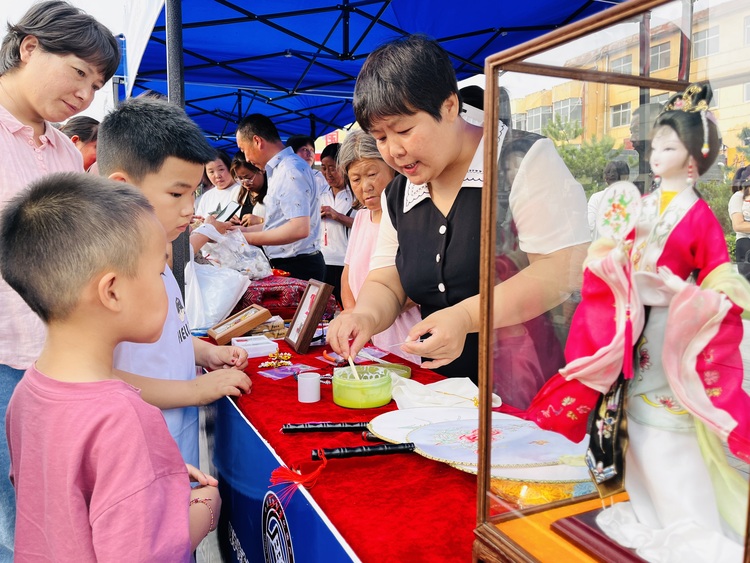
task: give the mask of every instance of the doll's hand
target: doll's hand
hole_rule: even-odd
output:
[[[248,364],[247,360],[248,356],[247,351],[240,347],[236,346],[215,346],[208,348],[204,358],[204,362],[203,366],[212,370],[235,368],[239,370],[244,370]]]
[[[235,369],[219,369],[199,376],[195,379],[198,399],[196,405],[206,405],[226,396],[239,396],[244,393],[249,393],[252,387],[252,383],[248,375],[242,371]]]
[[[187,471],[191,482],[196,482],[202,485],[218,486],[218,480],[212,476],[205,473],[190,464],[186,464]]]
[[[400,348],[407,353],[429,358],[433,360],[422,363],[421,367],[428,369],[434,369],[446,365],[459,357],[463,350],[466,337],[471,325],[471,318],[461,306],[454,306],[435,312],[412,327],[407,338],[408,342]],[[428,336],[423,340],[419,340],[422,336]]]

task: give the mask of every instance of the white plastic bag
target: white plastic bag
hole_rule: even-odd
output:
[[[245,274],[250,280],[261,279],[272,275],[271,265],[262,250],[255,246],[248,244],[241,231],[237,230],[228,230],[223,236],[213,229],[211,235],[208,231],[204,233],[216,242],[206,243],[202,250],[203,255],[210,261],[218,265],[236,270]],[[201,232],[202,227],[195,232]]]
[[[185,266],[185,306],[190,324],[193,329],[206,329],[214,326],[226,318],[244,294],[250,283],[246,275],[230,268],[226,268],[212,265],[198,264],[192,260]]]

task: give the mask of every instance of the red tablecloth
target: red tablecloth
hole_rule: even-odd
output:
[[[412,453],[369,457],[330,460],[309,492],[363,562],[408,562],[470,561],[476,520],[476,477]],[[317,421],[351,422],[369,421],[379,414],[397,408],[393,401],[383,408],[358,410],[346,409],[333,404],[331,385],[321,385],[321,402],[309,404],[298,403],[295,378],[272,380],[256,374],[258,365],[267,358],[254,358],[247,369],[253,380],[253,392],[238,399],[240,409],[288,466],[301,465],[302,474],[312,473],[321,463],[311,461],[312,449],[367,445],[356,432],[281,434],[281,424]],[[320,373],[330,373],[333,367],[316,359],[324,349],[317,346],[305,355],[294,354],[292,361],[323,368]],[[443,377],[412,365],[412,378],[422,383],[431,383]],[[290,351],[286,343],[280,342],[280,351]],[[397,357],[391,356],[385,359],[404,362]]]

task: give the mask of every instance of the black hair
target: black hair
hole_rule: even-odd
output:
[[[207,164],[216,160],[221,160],[224,164],[227,170],[231,172],[232,166],[232,161],[226,152],[222,150],[216,150],[213,158],[209,161],[204,164]]]
[[[441,121],[441,110],[444,102],[454,93],[457,97],[460,111],[461,100],[454,70],[447,52],[434,40],[422,34],[416,34],[394,40],[379,47],[368,56],[360,71],[355,84],[353,103],[355,117],[362,129],[369,132],[375,120],[398,115],[413,115],[420,111],[426,112],[437,121]]]
[[[698,175],[704,174],[715,161],[719,153],[721,146],[718,128],[712,116],[707,114],[707,107],[712,97],[712,90],[709,83],[693,84],[683,93],[676,94],[670,98],[665,106],[665,110],[657,117],[653,128],[652,137],[662,127],[668,127],[674,130],[680,140],[685,146],[689,155],[694,158]],[[682,101],[685,97],[683,109],[673,109],[678,101]],[[705,102],[705,109],[701,111],[694,109],[701,102]],[[707,150],[706,155],[702,152],[705,146]]]
[[[113,268],[129,277],[136,276],[140,256],[146,245],[143,222],[148,215],[153,217],[153,208],[142,193],[126,183],[113,181],[96,175],[70,172],[50,174],[33,183],[9,202],[0,215],[0,271],[7,282],[44,322],[63,319],[72,312],[86,283],[105,268]]]
[[[86,143],[97,141],[98,135],[99,121],[94,118],[87,116],[78,116],[68,119],[59,129],[70,138],[74,136],[78,136],[80,141]]]
[[[216,152],[210,145],[197,125],[189,118],[181,107],[165,101],[147,98],[131,98],[107,115],[100,124],[97,151],[97,160],[100,173],[106,176],[118,171],[127,173],[133,182],[138,182],[150,173],[157,173],[162,167],[165,160],[170,157],[198,164],[204,164],[216,159]]]
[[[255,194],[255,204],[262,203],[267,193],[268,187],[268,181],[264,170],[260,169],[246,159],[245,155],[242,151],[238,151],[233,158],[230,169],[233,176],[237,180],[237,169],[243,167],[253,172],[258,172],[262,174],[263,182],[261,188]],[[245,200],[251,195],[251,191],[239,180],[240,188],[237,198],[238,203],[244,205]]]
[[[258,136],[263,139],[270,142],[281,142],[277,128],[269,118],[262,114],[256,113],[247,116],[240,121],[237,128],[236,135],[241,136],[248,140],[252,140],[253,136]]]
[[[20,44],[27,35],[35,37],[44,51],[58,55],[73,55],[89,63],[100,72],[105,82],[113,76],[119,66],[120,56],[118,41],[108,29],[89,14],[67,2],[55,0],[34,4],[15,25],[8,24],[7,32],[0,47],[0,76],[20,66]]]
[[[325,158],[330,157],[336,163],[339,151],[341,145],[338,143],[332,143],[325,146],[320,155],[321,161]]]
[[[314,139],[310,136],[304,135],[291,135],[287,140],[285,144],[287,147],[291,147],[295,153],[301,148],[309,145],[314,147],[315,145]]]

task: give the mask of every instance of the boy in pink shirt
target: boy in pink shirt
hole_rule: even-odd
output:
[[[61,172],[34,183],[7,205],[0,218],[0,270],[5,279],[47,326],[47,337],[41,355],[16,387],[7,410],[6,429],[11,458],[10,478],[15,488],[17,505],[15,561],[191,561],[191,553],[218,520],[219,500],[216,480],[185,464],[159,410],[142,401],[137,390],[119,379],[113,371],[113,350],[120,341],[153,342],[160,337],[169,304],[162,279],[166,260],[166,234],[147,199],[134,187],[90,175]],[[189,477],[201,484],[191,490]]]

